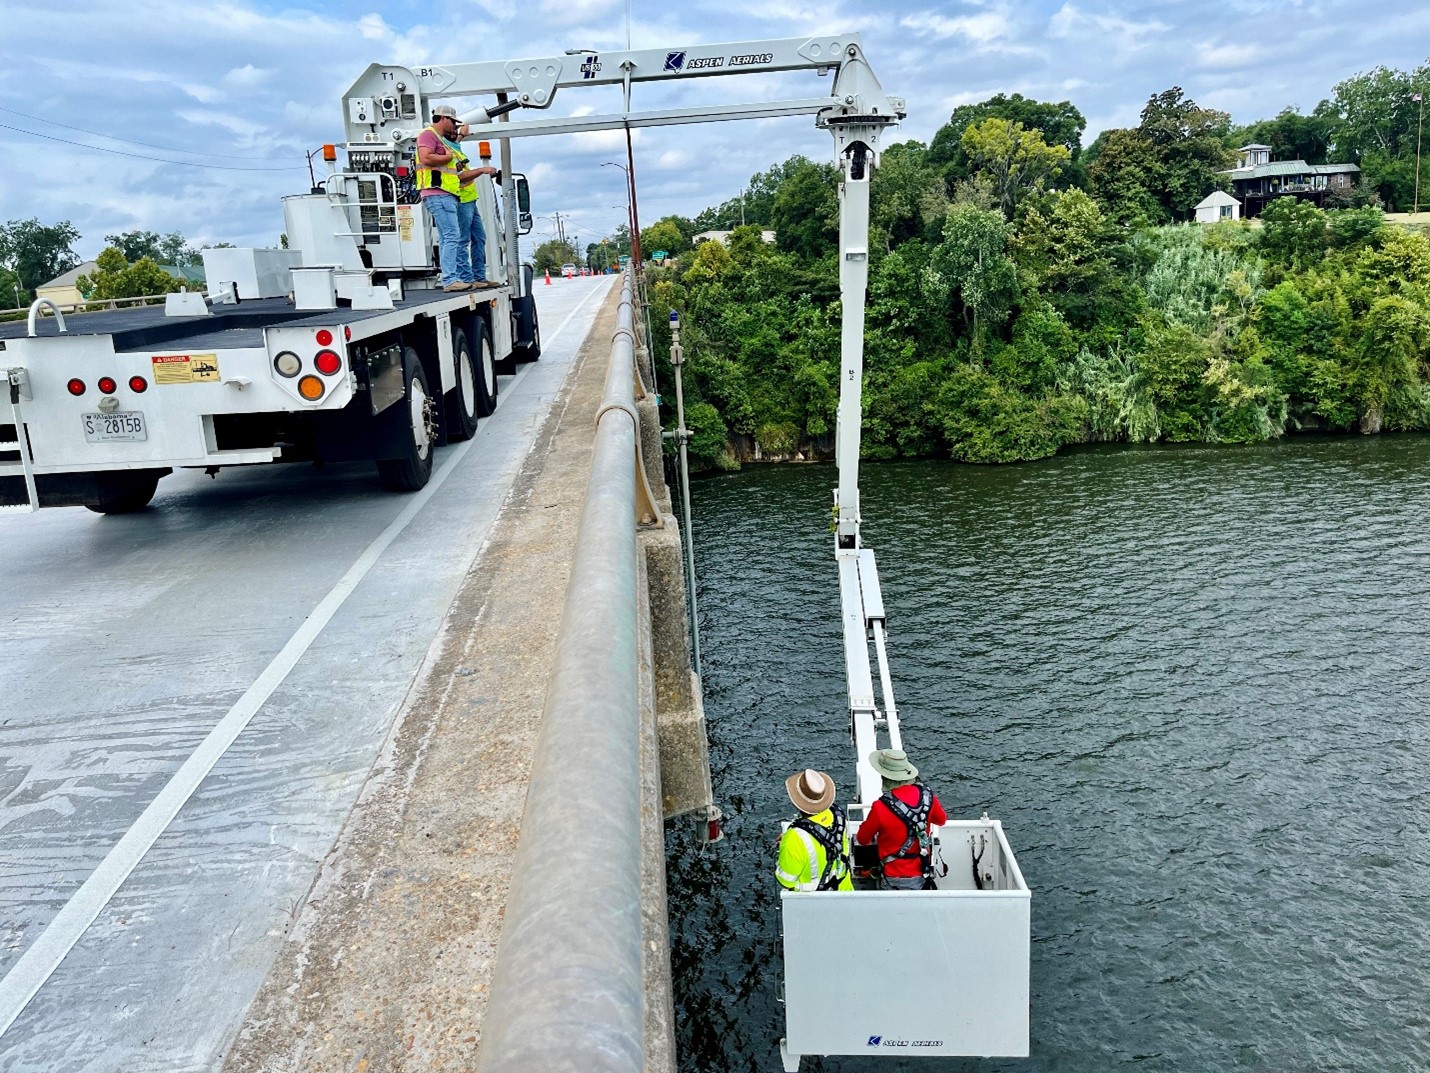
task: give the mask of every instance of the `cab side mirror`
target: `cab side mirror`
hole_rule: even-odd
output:
[[[534,223],[531,211],[529,182],[524,174],[514,173],[512,177],[515,187],[516,198],[518,211],[517,216],[517,233],[523,235],[527,234],[532,230]]]

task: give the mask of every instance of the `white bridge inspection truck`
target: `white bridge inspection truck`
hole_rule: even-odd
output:
[[[338,166],[338,146],[324,147],[331,172],[308,192],[283,199],[288,249],[215,249],[203,251],[209,294],[171,294],[164,306],[64,315],[44,298],[32,305],[28,320],[0,328],[0,512],[26,512],[49,506],[82,505],[101,513],[126,513],[147,507],[159,479],[178,468],[207,469],[283,461],[331,462],[373,460],[384,487],[409,492],[427,484],[435,445],[469,438],[494,407],[499,373],[540,355],[540,337],[529,268],[517,270],[517,235],[531,230],[529,191],[524,177],[511,174],[509,144],[502,140],[501,204],[488,178],[477,179],[487,240],[488,290],[448,293],[438,287],[435,227],[419,203],[412,152],[433,103],[410,70],[376,67],[345,96],[345,164]],[[402,137],[375,144],[373,134],[391,121],[403,123]]]

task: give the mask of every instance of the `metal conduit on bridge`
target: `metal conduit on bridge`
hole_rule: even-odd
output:
[[[645,1058],[641,899],[640,739],[636,519],[636,429],[632,289],[630,273],[625,275],[587,488],[549,688],[546,695],[477,1068],[488,1073],[642,1073]]]

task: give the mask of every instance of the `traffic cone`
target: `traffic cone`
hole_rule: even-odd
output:
[[[545,285],[551,285],[551,277],[548,268],[545,272]]]

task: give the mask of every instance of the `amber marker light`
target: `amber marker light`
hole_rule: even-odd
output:
[[[302,398],[308,401],[318,401],[325,392],[325,386],[322,380],[310,374],[303,377],[298,383],[298,391]]]

